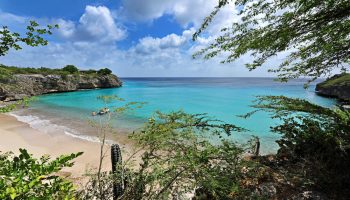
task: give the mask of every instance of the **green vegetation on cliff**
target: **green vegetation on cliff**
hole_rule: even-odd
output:
[[[341,74],[333,76],[325,81],[316,85],[316,90],[319,95],[330,97],[334,97],[339,99],[345,102],[349,102],[350,100],[350,74],[346,73]]]
[[[61,68],[54,68],[54,69],[43,67],[38,68],[24,67],[24,68],[13,66],[8,66],[1,64],[0,65],[0,81],[6,79],[7,79],[12,77],[12,75],[19,74],[31,74],[52,75],[58,75],[65,76],[71,74],[78,74],[94,76],[105,75],[111,74],[112,72],[110,69],[106,68],[98,70],[99,71],[93,70],[79,70],[76,66],[72,65],[67,65],[64,67],[60,69]]]
[[[61,92],[74,91],[82,89],[109,88],[122,86],[121,80],[115,75],[111,74],[112,71],[106,68],[98,71],[94,70],[79,71],[74,65],[68,65],[62,69],[38,68],[21,68],[17,67],[0,65],[0,101],[7,101],[20,100],[26,97],[34,96],[48,93]]]
[[[325,87],[342,86],[346,85],[350,85],[350,74],[346,73],[343,73],[343,74],[335,76],[326,80],[326,81],[319,84],[320,86]]]

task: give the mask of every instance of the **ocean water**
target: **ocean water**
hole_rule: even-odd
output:
[[[36,102],[34,102],[30,110],[32,115],[38,115],[54,122],[65,126],[78,127],[89,119],[92,111],[96,111],[105,106],[103,102],[97,99],[98,96],[105,95],[116,95],[126,100],[128,102],[147,102],[142,108],[126,114],[113,122],[114,126],[120,129],[127,130],[133,130],[138,128],[156,111],[168,112],[180,110],[190,113],[206,113],[213,118],[221,120],[226,123],[231,123],[240,126],[249,130],[248,132],[234,134],[230,137],[238,142],[244,143],[253,135],[260,137],[262,142],[262,148],[265,153],[270,153],[275,151],[277,147],[275,140],[280,136],[270,132],[270,127],[279,123],[278,120],[270,118],[269,114],[260,112],[247,119],[237,117],[237,115],[241,115],[253,110],[250,106],[257,95],[284,95],[290,97],[303,98],[315,103],[325,106],[330,107],[336,104],[335,100],[318,96],[314,93],[315,83],[311,84],[307,90],[302,87],[306,80],[293,80],[287,83],[282,83],[276,82],[271,78],[122,78],[124,84],[121,88],[90,90],[66,93],[59,93],[40,96]],[[126,102],[113,102],[107,106],[120,106]]]

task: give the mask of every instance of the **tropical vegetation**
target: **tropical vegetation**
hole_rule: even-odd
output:
[[[329,75],[332,70],[338,70],[345,71],[349,69],[350,59],[349,49],[350,49],[349,37],[350,33],[350,1],[346,0],[297,0],[293,1],[287,0],[275,0],[271,1],[261,0],[218,0],[218,4],[214,11],[207,17],[199,30],[194,34],[193,39],[196,40],[200,35],[210,24],[220,10],[229,4],[234,4],[237,8],[241,8],[237,15],[237,20],[227,27],[223,27],[220,35],[207,47],[196,53],[195,57],[203,55],[206,60],[221,54],[228,55],[222,62],[227,63],[233,62],[243,55],[250,55],[252,61],[245,64],[250,71],[262,66],[269,67],[269,71],[276,73],[280,79],[284,81],[295,78],[306,76],[311,77],[311,81],[323,76]],[[269,61],[276,57],[285,58],[277,64],[272,65]]]
[[[59,75],[63,76],[74,75],[80,75],[78,74],[90,76],[96,77],[94,76],[108,75],[112,73],[111,69],[105,68],[97,71],[95,70],[79,70],[76,66],[72,65],[67,65],[62,68],[50,68],[42,67],[38,68],[26,67],[6,66],[7,65],[0,64],[0,82],[6,82],[10,80],[13,76],[13,75],[20,74],[32,74],[53,75]]]
[[[48,25],[44,28],[40,27],[38,23],[34,21],[30,21],[30,23],[27,27],[27,31],[24,37],[23,35],[22,35],[16,32],[11,32],[8,28],[7,26],[3,26],[0,30],[0,36],[1,40],[0,45],[0,56],[5,56],[8,52],[8,51],[12,49],[16,50],[20,50],[22,49],[21,44],[23,44],[34,47],[37,46],[44,46],[48,44],[47,40],[42,37],[45,35],[51,35],[53,29],[59,28],[58,24],[54,25]]]
[[[11,153],[0,154],[0,199],[50,199],[54,200],[59,199],[74,199],[76,195],[73,183],[61,177],[58,172],[64,167],[69,167],[73,165],[72,160],[81,155],[83,153],[78,153],[59,157],[55,159],[51,160],[49,156],[43,156],[39,159],[35,158],[24,149],[19,149],[20,153],[16,156]]]

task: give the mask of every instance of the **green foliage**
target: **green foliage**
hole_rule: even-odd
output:
[[[142,153],[142,162],[138,168],[132,167],[125,171],[125,175],[127,178],[127,184],[123,199],[164,199],[175,198],[186,199],[186,194],[198,189],[202,190],[201,195],[206,195],[213,199],[234,199],[245,192],[240,185],[240,181],[242,177],[241,170],[242,166],[249,166],[246,162],[241,160],[240,157],[244,151],[243,146],[239,146],[231,140],[221,139],[222,134],[228,134],[234,131],[241,131],[242,129],[236,126],[229,124],[220,124],[218,121],[209,119],[206,115],[190,115],[181,111],[168,114],[157,112],[155,116],[149,119],[142,130],[131,135],[130,137],[137,145]],[[123,164],[128,165],[133,156]],[[219,140],[218,144],[212,144],[215,139]]]
[[[78,73],[79,71],[79,69],[73,65],[66,65],[66,66],[62,68],[62,70],[70,73],[71,74]]]
[[[97,74],[97,71],[95,70],[89,69],[91,70],[82,71],[83,73],[88,74]]]
[[[101,174],[99,175],[93,172],[89,172],[86,174],[88,178],[88,182],[86,183],[82,189],[77,192],[78,199],[84,200],[99,199],[113,199],[113,182],[116,180],[120,179],[120,176],[117,176],[110,173],[105,172],[101,172]],[[97,185],[103,185],[103,187],[102,191],[98,189]]]
[[[11,79],[12,75],[9,70],[0,67],[0,82],[4,82],[5,83],[9,81]]]
[[[112,74],[112,71],[110,69],[106,68],[102,69],[101,69],[96,72],[100,75],[107,75]]]
[[[81,155],[82,153],[73,154],[65,156],[61,156],[51,161],[49,156],[42,156],[39,160],[34,158],[24,149],[20,149],[20,153],[17,157],[9,153],[1,154],[0,157],[0,199],[67,199],[75,199],[75,190],[71,182],[56,175],[64,167],[71,167],[73,164],[72,160]]]
[[[43,68],[45,67],[38,68],[34,68],[28,67],[24,68],[12,66],[7,66],[0,64],[0,70],[3,71],[7,71],[7,73],[11,75],[11,76],[15,74],[41,74],[45,75],[52,74],[60,74],[58,73],[62,71],[58,69]]]
[[[249,189],[242,186],[242,179],[249,176],[253,177],[255,173],[256,163],[249,161],[245,161],[241,159],[244,152],[251,147],[247,145],[239,145],[231,140],[222,138],[233,132],[239,132],[244,129],[230,124],[223,124],[219,121],[208,118],[205,114],[190,115],[180,111],[167,114],[158,112],[146,123],[142,129],[133,133],[130,137],[135,145],[135,150],[132,155],[119,166],[115,174],[102,173],[98,174],[89,174],[90,178],[84,189],[79,192],[79,198],[83,199],[106,198],[111,198],[112,193],[113,182],[118,182],[125,181],[124,195],[119,199],[129,200],[148,199],[190,199],[189,194],[195,192],[198,200],[200,196],[207,196],[208,199],[252,199],[256,196]],[[106,97],[98,97],[106,102],[111,102],[115,99],[121,100],[115,96],[108,96]],[[246,172],[242,173],[242,168],[245,168]]]
[[[221,62],[227,63],[232,62],[245,54],[249,54],[254,58],[251,62],[246,64],[247,68],[251,70],[266,64],[269,59],[275,57],[281,53],[286,54],[286,58],[276,66],[270,66],[270,72],[278,73],[279,78],[284,81],[302,76],[308,76],[315,79],[323,75],[327,75],[334,69],[340,69],[344,71],[349,70],[350,56],[349,52],[350,44],[350,1],[346,0],[307,0],[298,0],[294,1],[284,0],[267,1],[263,0],[218,0],[218,5],[212,13],[204,21],[201,28],[194,35],[194,41],[203,32],[212,21],[216,14],[224,7],[233,2],[236,7],[241,9],[237,16],[237,22],[233,22],[231,26],[227,27],[223,27],[222,32],[211,45],[196,53],[194,57],[202,55],[207,59],[214,57],[222,53],[228,54],[227,58]]]
[[[0,107],[0,113],[5,113],[13,111],[15,108],[16,110],[16,104],[9,104],[11,105],[6,105],[2,107]]]
[[[40,46],[38,45],[44,46],[48,44],[48,41],[43,38],[42,35],[46,35],[47,34],[51,35],[54,28],[59,28],[58,25],[49,25],[48,24],[46,28],[40,28],[38,23],[34,21],[30,21],[30,23],[27,27],[27,31],[25,36],[21,36],[19,33],[13,32],[10,31],[7,26],[3,26],[0,30],[0,36],[1,40],[0,45],[0,56],[2,56],[6,55],[9,50],[12,49],[19,50],[23,48],[20,45],[20,43],[23,43],[29,46],[35,47],[36,46]]]
[[[340,194],[343,192],[350,192],[348,188],[350,177],[350,143],[350,112],[339,108],[326,108],[301,99],[293,99],[281,96],[269,96],[265,97],[259,97],[255,108],[272,113],[272,117],[281,119],[284,123],[272,128],[272,131],[281,134],[282,138],[277,141],[280,147],[278,154],[281,158],[286,159],[292,163],[298,163],[303,166],[297,173],[302,175],[311,182],[313,186],[333,194]]]
[[[319,85],[323,87],[328,87],[337,86],[350,85],[350,74],[346,73],[338,75],[332,77],[321,83]]]
[[[21,100],[17,101],[14,103],[0,107],[0,113],[5,113],[10,112],[14,110],[19,107],[25,108],[23,107],[28,107],[30,103],[36,100],[36,98],[34,97],[25,97]]]
[[[56,68],[54,69],[42,67],[38,68],[25,67],[25,68],[18,67],[12,66],[7,66],[0,64],[0,82],[6,83],[7,81],[11,80],[12,76],[16,74],[32,74],[53,75],[59,75],[63,77],[63,79],[67,80],[69,76],[73,74],[75,76],[79,78],[78,75],[81,74],[91,77],[97,77],[100,75],[104,75],[96,72],[98,71],[94,70],[89,70],[80,72],[76,67],[72,65],[68,65],[62,69],[58,69]],[[108,74],[110,73],[106,72],[104,73]]]

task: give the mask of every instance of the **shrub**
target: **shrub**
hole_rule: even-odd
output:
[[[9,104],[11,105],[6,105],[2,107],[0,107],[0,113],[5,113],[13,111],[16,107],[16,104]]]
[[[338,195],[342,193],[350,193],[348,186],[350,182],[350,112],[346,110],[338,108],[328,108],[317,105],[301,99],[294,99],[281,96],[258,97],[258,103],[254,107],[260,110],[264,110],[272,113],[274,118],[278,118],[282,120],[282,124],[272,128],[272,131],[281,134],[282,138],[277,141],[280,147],[277,156],[286,161],[288,166],[296,163],[301,167],[293,169],[289,174],[293,174],[297,173],[305,178],[304,182],[324,191],[331,195]]]
[[[133,167],[135,163],[131,162],[136,158],[132,156],[123,163],[124,171],[120,167],[116,174],[112,175],[105,174],[103,177],[104,188],[109,195],[112,190],[112,181],[119,182],[123,176],[125,180],[124,194],[120,199],[128,200],[135,199],[189,199],[188,194],[195,192],[200,195],[205,195],[210,199],[250,199],[250,193],[246,193],[246,190],[241,187],[242,174],[241,170],[243,166],[249,168],[249,161],[244,161],[240,159],[247,146],[242,146],[238,145],[231,140],[220,138],[221,135],[229,134],[234,131],[240,131],[244,129],[228,124],[221,124],[217,120],[212,120],[205,115],[191,115],[180,111],[167,114],[158,112],[155,116],[150,119],[140,131],[134,133],[130,136],[139,150],[135,152],[136,155],[141,156],[142,160],[139,167]],[[91,194],[100,194],[96,187],[97,178],[92,178],[85,191],[83,199],[95,198]],[[219,141],[213,145],[213,140]]]
[[[10,112],[14,110],[19,107],[25,108],[23,107],[28,107],[31,102],[36,100],[36,98],[34,97],[25,97],[21,100],[19,100],[14,103],[0,107],[0,113],[5,113]]]
[[[107,68],[102,69],[98,70],[97,74],[98,73],[100,75],[108,75],[112,73],[113,72],[109,69]]]
[[[85,74],[97,74],[97,71],[92,69],[84,71]]]
[[[20,153],[18,157],[10,153],[0,154],[0,199],[74,199],[75,193],[75,188],[71,182],[57,175],[57,173],[64,167],[70,167],[74,164],[71,161],[82,154],[82,152],[65,156],[61,156],[51,161],[49,156],[43,156],[38,160],[34,158],[24,149],[20,149]]]
[[[79,72],[78,68],[73,65],[67,65],[63,68],[61,69],[64,71],[66,71],[72,74],[77,73]]]
[[[2,68],[0,65],[0,82],[4,82],[5,83],[9,81],[11,79],[12,75],[10,71],[5,68]]]
[[[66,71],[63,71],[59,72],[60,75],[63,80],[67,81],[70,74],[70,72]]]

